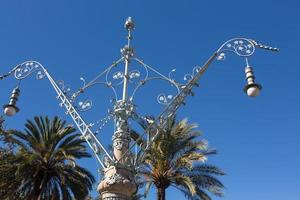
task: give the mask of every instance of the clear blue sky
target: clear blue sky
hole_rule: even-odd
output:
[[[187,104],[179,113],[180,117],[187,116],[191,122],[196,122],[211,146],[218,149],[219,154],[208,160],[226,171],[228,175],[222,179],[226,187],[224,200],[280,200],[285,199],[300,200],[300,162],[299,158],[300,122],[299,68],[300,2],[295,0],[276,1],[272,0],[232,1],[155,1],[131,1],[65,1],[57,0],[47,1],[29,0],[25,1],[1,0],[0,8],[0,74],[25,60],[32,59],[40,61],[56,79],[63,79],[76,88],[81,85],[79,77],[83,76],[90,79],[119,57],[119,50],[125,43],[124,20],[131,15],[137,23],[133,43],[139,57],[165,74],[176,66],[176,78],[181,79],[184,74],[190,72],[195,65],[201,65],[221,43],[233,37],[240,36],[248,37],[281,48],[280,54],[260,50],[250,59],[250,63],[254,68],[257,81],[263,85],[262,95],[255,99],[247,98],[242,91],[245,82],[243,73],[245,64],[243,60],[233,55],[228,55],[225,61],[214,63],[201,81],[200,87],[195,90],[196,96],[188,99]],[[31,118],[35,115],[58,115],[71,122],[58,105],[54,92],[46,80],[37,81],[32,78],[22,82],[21,87],[22,92],[19,104],[22,112],[6,121],[8,127],[22,129],[25,119]],[[96,120],[105,116],[109,104],[102,99],[106,95],[105,88],[94,88],[85,96],[93,96],[98,108],[86,117]],[[148,88],[139,96],[138,109],[142,114],[154,114],[159,112],[160,107],[148,104],[149,97],[145,97],[158,88]],[[1,95],[0,100],[1,104],[5,104],[15,83],[12,79],[0,82]],[[102,135],[100,139],[109,143],[112,131],[110,124]],[[167,199],[185,199],[171,188],[167,194]],[[96,162],[92,158],[82,163],[91,170],[96,171]],[[148,199],[155,199],[154,194]]]

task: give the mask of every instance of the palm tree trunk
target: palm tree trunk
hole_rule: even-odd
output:
[[[157,200],[165,200],[165,192],[166,188],[162,187],[158,187],[157,190]]]
[[[41,190],[39,189],[35,195],[34,199],[36,200],[40,200],[41,198]]]
[[[35,191],[34,194],[34,198],[32,199],[36,200],[40,200],[41,198],[42,191],[42,187],[41,183],[40,184],[36,184],[34,191]],[[41,182],[43,181],[39,181]]]

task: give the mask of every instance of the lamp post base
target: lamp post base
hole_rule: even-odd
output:
[[[113,166],[110,167],[105,169],[104,172],[104,178],[100,183],[97,189],[97,190],[101,195],[101,200],[130,200],[133,194],[136,192],[137,188],[134,178],[134,176],[131,171],[125,168]]]
[[[112,193],[108,193],[106,194],[105,194],[105,197],[101,197],[101,199],[99,200],[130,200],[130,198],[122,196],[122,195]],[[104,195],[104,194],[101,194],[103,195]]]

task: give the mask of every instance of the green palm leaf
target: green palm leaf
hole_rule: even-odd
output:
[[[74,127],[66,126],[66,122],[56,117],[51,120],[47,117],[35,117],[33,121],[28,120],[25,125],[25,132],[13,130],[7,131],[7,135],[15,146],[14,151],[9,155],[10,160],[6,159],[0,157],[0,193],[1,199],[9,200],[16,199],[25,200],[29,199],[38,200],[83,200],[89,193],[95,180],[92,174],[85,169],[76,164],[76,159],[92,156],[87,151],[84,141],[79,138],[80,134],[76,133]]]
[[[194,200],[211,200],[209,193],[219,196],[223,196],[223,191],[224,185],[215,177],[217,176],[226,175],[223,171],[215,166],[211,165],[205,164],[207,157],[213,154],[216,154],[216,150],[207,148],[207,142],[199,139],[200,132],[195,130],[197,126],[194,124],[188,124],[187,119],[176,122],[174,118],[168,120],[167,128],[161,132],[146,153],[144,159],[144,163],[137,169],[139,180],[143,179],[147,186],[146,191],[149,191],[149,186],[153,185],[157,188],[159,200],[165,200],[165,190],[170,186],[176,187],[179,190],[189,199]],[[133,139],[139,138],[139,134],[134,131]]]

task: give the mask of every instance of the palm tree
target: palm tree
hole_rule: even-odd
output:
[[[152,144],[150,148],[146,153],[144,162],[138,169],[138,176],[141,182],[146,182],[146,192],[153,185],[157,188],[157,200],[165,200],[165,192],[168,187],[172,186],[183,192],[186,197],[191,200],[211,200],[208,192],[221,197],[223,194],[222,190],[224,186],[214,175],[224,175],[225,173],[215,166],[204,164],[208,155],[217,153],[213,150],[207,149],[207,143],[201,140],[197,140],[200,135],[199,131],[195,131],[196,125],[187,124],[187,120],[183,120],[177,123],[176,123],[174,118],[168,121],[167,127]],[[137,134],[133,131],[132,138],[138,140]],[[139,141],[140,146],[144,146],[140,139]]]
[[[5,166],[14,171],[13,175],[15,180],[19,183],[18,187],[14,187],[13,195],[18,196],[14,199],[35,200],[71,200],[76,199],[81,200],[85,198],[89,193],[95,180],[92,174],[85,169],[76,164],[76,159],[90,157],[83,140],[81,140],[78,133],[74,133],[75,129],[71,126],[66,126],[66,122],[56,117],[51,121],[46,117],[35,117],[33,121],[28,120],[25,126],[25,131],[23,132],[12,130],[6,132],[6,138],[16,147],[12,157],[12,161]],[[11,183],[2,176],[3,171],[0,163],[0,192],[7,185]],[[7,200],[13,199],[8,197]],[[1,196],[1,199],[6,199]]]
[[[14,174],[16,170],[16,164],[17,164],[14,156],[12,152],[10,152],[8,148],[1,148],[0,151],[0,193],[1,199],[5,200],[9,200],[18,199],[16,194],[15,192],[15,188],[16,188],[21,184],[20,180],[15,178]]]
[[[7,132],[6,132],[3,127],[4,119],[1,115],[0,118],[0,141],[3,145],[0,149],[0,193],[1,199],[6,200],[18,199],[17,198],[15,194],[15,188],[16,188],[21,184],[20,180],[16,178],[14,174],[17,168],[15,167],[17,166],[16,159],[13,153],[14,144],[10,143],[9,141]]]

